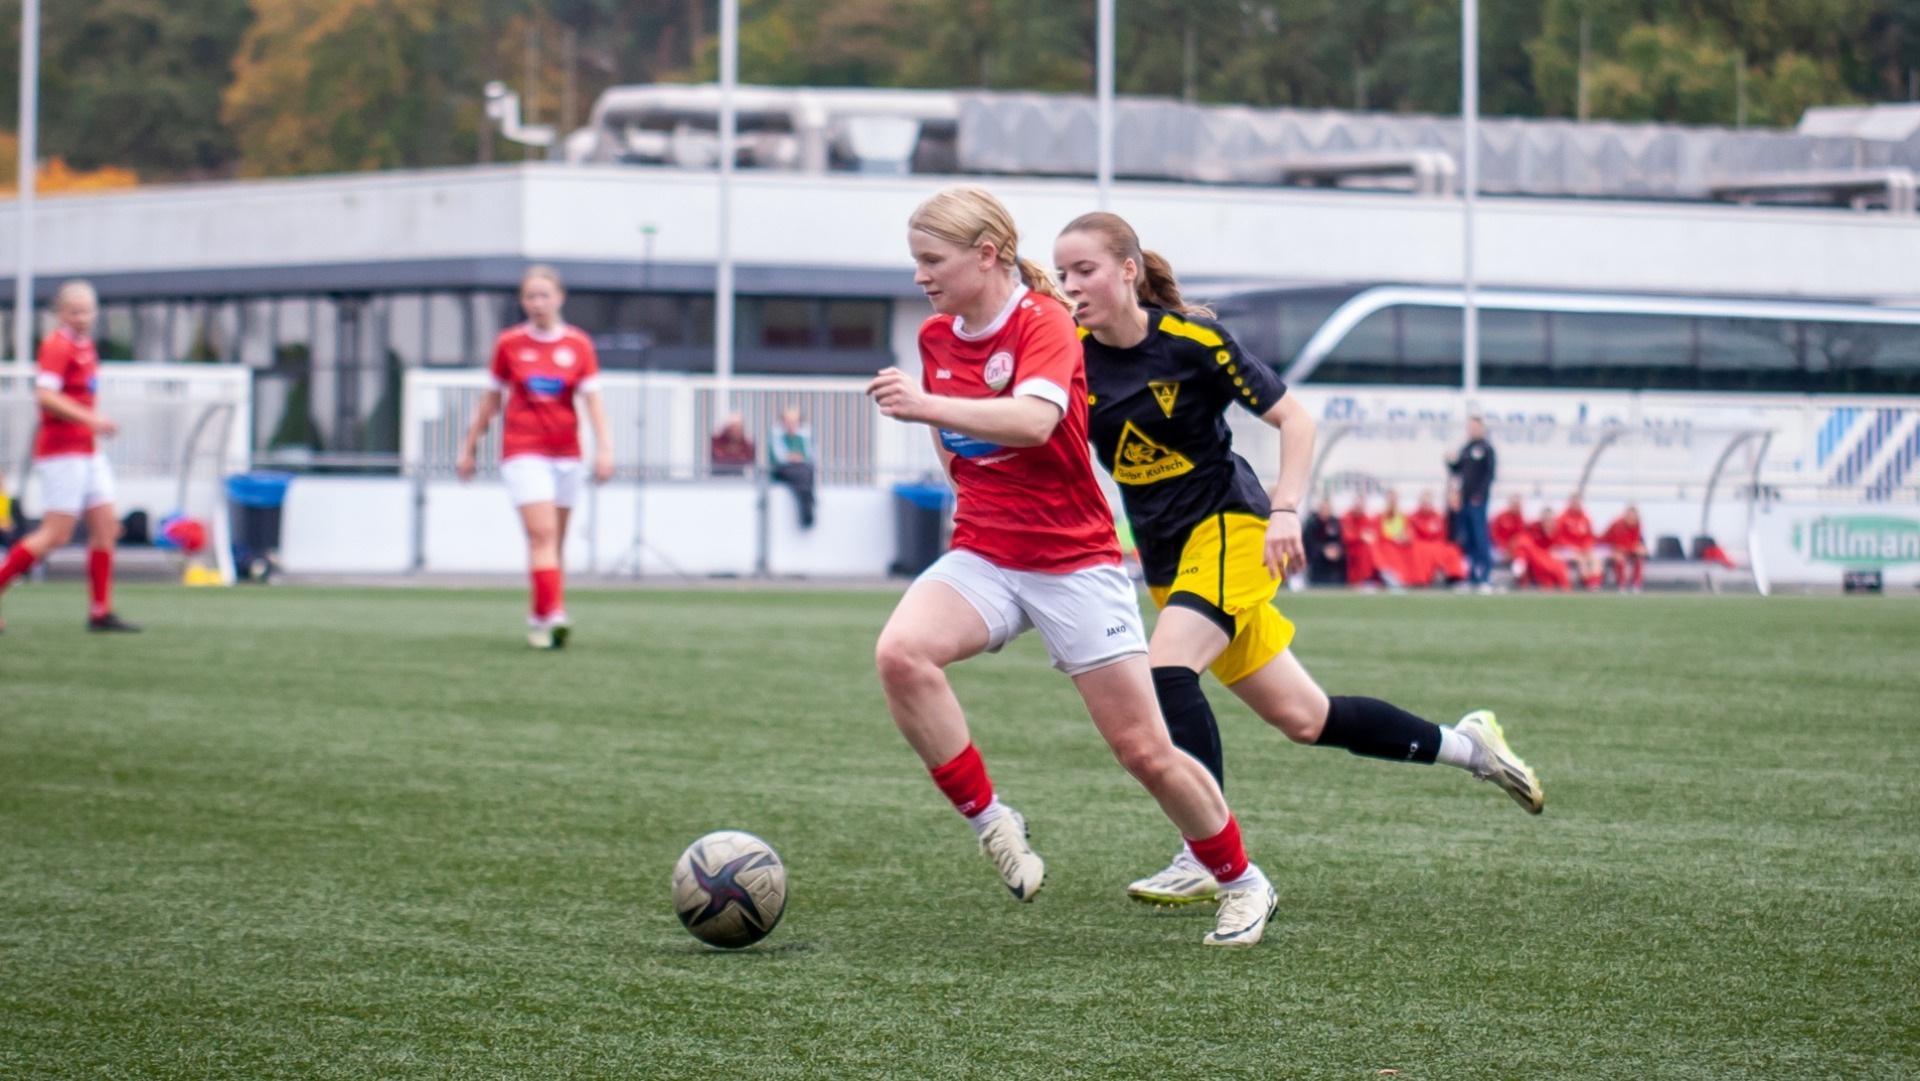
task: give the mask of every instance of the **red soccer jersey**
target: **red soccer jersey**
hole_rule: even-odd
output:
[[[1054,402],[1064,413],[1047,442],[1037,447],[1004,447],[941,428],[936,435],[951,457],[949,469],[958,495],[952,545],[1012,569],[1058,574],[1121,561],[1111,509],[1097,483],[1089,454],[1087,388],[1082,351],[1072,317],[1059,302],[1021,287],[995,322],[977,334],[956,329],[954,316],[934,315],[923,324],[919,337],[924,389],[935,395],[980,399],[1032,395]]]
[[[1431,541],[1447,540],[1446,516],[1437,510],[1418,510],[1407,518],[1416,539]]]
[[[1631,552],[1645,547],[1641,528],[1637,522],[1630,523],[1623,517],[1610,524],[1601,539],[1606,544],[1618,551]]]
[[[1569,511],[1561,513],[1555,525],[1552,543],[1559,546],[1583,550],[1592,549],[1596,540],[1590,520],[1583,511]]]
[[[1490,524],[1490,539],[1492,544],[1503,549],[1509,549],[1514,538],[1526,529],[1526,524],[1521,514],[1510,509],[1502,512],[1494,517]]]
[[[580,458],[579,420],[575,404],[576,394],[597,389],[598,359],[589,336],[575,328],[564,324],[543,334],[529,324],[521,324],[499,334],[490,369],[497,387],[505,397],[502,459],[524,454],[562,458]]]
[[[98,381],[98,352],[91,338],[78,337],[63,325],[42,341],[38,355],[37,386],[61,393],[89,410],[95,406]],[[95,453],[96,446],[93,430],[84,423],[62,418],[42,408],[41,423],[34,449],[34,457]]]

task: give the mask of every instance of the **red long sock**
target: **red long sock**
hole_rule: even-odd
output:
[[[1643,586],[1644,564],[1644,558],[1636,556],[1631,560],[1632,570],[1632,588],[1639,589]]]
[[[565,590],[564,581],[564,567],[555,567],[553,571],[553,581],[552,606],[548,615],[563,615],[565,610],[564,595]]]
[[[4,589],[13,579],[28,570],[36,560],[23,544],[16,544],[9,551],[4,563],[0,563],[0,589]]]
[[[110,550],[90,549],[88,566],[90,590],[90,617],[99,618],[111,612],[111,591],[113,554]]]
[[[986,809],[994,800],[994,790],[983,761],[975,746],[970,744],[954,758],[930,771],[935,784],[963,816],[971,817]]]
[[[1220,832],[1209,838],[1197,840],[1188,837],[1187,842],[1196,859],[1220,882],[1229,882],[1242,876],[1248,868],[1249,861],[1244,849],[1237,820],[1230,815],[1228,823]]]
[[[559,568],[536,568],[530,571],[531,585],[531,613],[536,620],[546,620],[558,607],[561,589]]]

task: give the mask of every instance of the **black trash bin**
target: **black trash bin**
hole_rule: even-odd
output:
[[[915,577],[937,560],[944,550],[946,516],[952,505],[953,495],[949,488],[937,482],[895,485],[897,558],[889,570],[896,576]]]
[[[233,527],[233,557],[237,575],[242,578],[263,581],[269,577],[277,563],[277,553],[280,537],[281,515],[287,488],[294,474],[280,472],[254,472],[228,477],[226,484],[230,502]]]

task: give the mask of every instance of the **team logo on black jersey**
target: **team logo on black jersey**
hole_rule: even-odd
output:
[[[1166,417],[1171,418],[1180,385],[1177,381],[1169,382],[1155,381],[1147,383],[1149,388]]]
[[[1194,468],[1192,462],[1183,455],[1148,438],[1129,420],[1124,426],[1116,448],[1112,474],[1117,483],[1131,485],[1146,485],[1188,473]]]

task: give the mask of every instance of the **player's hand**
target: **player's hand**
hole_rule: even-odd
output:
[[[470,449],[463,448],[457,457],[455,467],[456,475],[460,481],[465,482],[472,480],[475,473],[475,459],[474,452]]]
[[[889,367],[881,370],[867,386],[866,394],[873,398],[883,415],[901,420],[920,421],[925,419],[929,398],[908,375],[896,368]]]
[[[596,484],[604,484],[611,480],[614,472],[614,462],[610,448],[601,448],[596,451],[593,473],[593,478]]]
[[[1293,570],[1304,566],[1305,560],[1301,523],[1297,513],[1276,511],[1270,515],[1266,534],[1264,560],[1269,574],[1276,579],[1280,579]]]
[[[110,418],[96,413],[88,426],[99,436],[110,437],[116,435],[118,430],[117,423]]]

